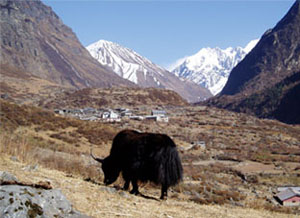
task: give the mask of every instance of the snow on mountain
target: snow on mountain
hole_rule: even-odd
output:
[[[188,57],[182,60],[180,64],[171,69],[174,74],[182,78],[184,78],[194,82],[209,89],[214,96],[219,93],[225,85],[228,79],[229,75],[231,71],[252,49],[256,45],[259,40],[251,40],[245,48],[240,47],[234,48],[230,47],[225,49],[215,48],[204,48],[194,55]]]
[[[194,102],[206,99],[212,95],[207,89],[196,84],[195,83],[182,78],[179,78],[170,72],[163,68],[151,62],[151,61],[132,50],[124,47],[116,43],[103,40],[101,40],[88,46],[87,49],[93,57],[99,61],[103,65],[111,69],[120,76],[131,81],[140,86],[145,87],[151,87],[171,89],[181,95],[182,97],[191,102]]]
[[[143,57],[134,51],[128,48],[126,48],[116,43],[104,40],[101,40],[88,46],[87,48],[91,55],[101,63],[101,64],[110,68],[116,73],[120,76],[133,82],[139,85],[144,85],[147,76],[152,78],[155,83],[160,87],[160,81],[156,78],[156,74],[160,74],[162,77],[165,70],[162,68]]]
[[[254,39],[256,40],[251,40],[246,46],[244,49],[244,50],[247,54],[255,47],[259,40],[260,39]]]

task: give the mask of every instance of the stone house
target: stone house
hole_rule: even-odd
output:
[[[154,115],[156,116],[151,115],[149,116],[145,116],[146,121],[147,120],[151,120],[159,122],[169,122],[169,118],[165,116],[160,116]]]
[[[300,206],[300,187],[282,187],[279,189],[278,187],[278,190],[282,190],[275,196],[275,199],[279,201],[279,203],[285,206]]]
[[[120,118],[119,114],[114,112],[115,111],[110,110],[108,111],[106,111],[102,113],[102,119],[119,119]]]
[[[152,116],[166,116],[166,111],[162,110],[152,110],[151,113]]]

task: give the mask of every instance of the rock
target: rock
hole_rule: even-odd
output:
[[[114,188],[110,187],[101,187],[100,190],[103,191],[113,194],[117,192],[118,191]]]
[[[11,156],[11,158],[10,158],[12,161],[19,162],[18,158],[15,156]]]
[[[196,198],[201,198],[201,196],[198,192],[194,191],[192,191],[193,196],[198,197]]]
[[[118,193],[120,194],[119,195],[125,198],[129,198],[129,196],[126,192],[122,191]]]
[[[71,204],[61,192],[60,190],[55,189],[47,190],[35,188],[29,186],[9,185],[0,186],[0,217],[64,217],[68,217],[87,218],[88,216],[84,215],[73,209]]]
[[[0,185],[5,182],[16,182],[18,181],[16,177],[13,175],[7,172],[1,171],[0,172]]]
[[[23,170],[28,171],[36,171],[38,169],[38,165],[37,164],[35,165],[29,165],[23,168]]]

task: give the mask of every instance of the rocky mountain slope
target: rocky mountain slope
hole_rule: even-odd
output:
[[[0,91],[14,93],[14,91],[19,90],[24,86],[28,88],[33,86],[37,88],[36,84],[45,84],[46,88],[52,87],[77,88],[92,87],[133,86],[134,84],[121,78],[92,58],[86,49],[81,45],[76,36],[69,27],[63,24],[62,20],[53,12],[51,8],[45,5],[39,0],[34,1],[0,0],[0,36],[1,60],[0,64],[1,72],[1,87],[12,87]]]
[[[266,32],[253,50],[233,69],[225,86],[221,93],[221,95],[207,102],[206,104],[238,111],[254,114],[260,117],[274,118],[289,123],[300,123],[300,118],[299,114],[300,108],[299,98],[300,94],[300,80],[299,76],[300,70],[300,1],[297,0],[285,16],[277,24],[274,28],[267,31]]]
[[[184,79],[180,79],[171,73],[130,49],[122,46],[116,43],[111,42],[103,40],[101,40],[88,46],[87,48],[91,55],[103,65],[111,69],[117,74],[122,77],[142,87],[152,87],[170,89],[176,92],[188,101],[193,102],[206,99],[211,97],[211,93],[205,88],[201,87],[194,83]]]
[[[194,55],[185,58],[179,62],[177,66],[172,69],[172,72],[181,78],[187,79],[209,89],[214,96],[219,93],[225,85],[231,71],[252,49],[256,44],[259,40],[251,40],[245,48],[239,47],[234,48],[230,47],[226,49],[214,48],[204,48]]]

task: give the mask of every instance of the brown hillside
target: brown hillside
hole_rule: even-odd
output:
[[[53,109],[58,108],[74,108],[95,107],[93,108],[108,107],[114,108],[121,107],[130,107],[130,108],[142,106],[155,106],[159,105],[164,106],[186,106],[189,104],[175,92],[170,90],[161,89],[155,88],[127,88],[122,88],[98,89],[84,89],[73,92],[64,92],[59,95],[55,98],[50,100],[48,99],[43,102],[40,102],[40,106]]]
[[[73,88],[96,87],[127,86],[134,86],[133,84],[121,78],[114,73],[104,67],[91,57],[87,50],[81,45],[76,36],[69,27],[65,26],[59,17],[53,12],[51,8],[45,5],[39,0],[34,1],[0,0],[0,31],[0,36],[1,68],[0,75],[9,87],[16,84],[10,84],[11,80],[16,78],[26,86],[35,85],[29,78],[34,77],[52,84],[59,86]],[[11,70],[8,68],[13,68],[15,74],[10,74]]]

